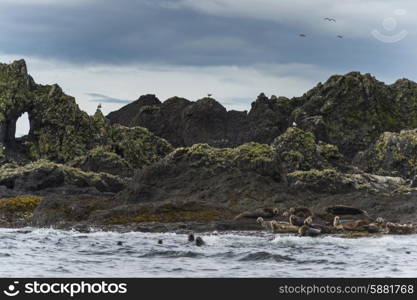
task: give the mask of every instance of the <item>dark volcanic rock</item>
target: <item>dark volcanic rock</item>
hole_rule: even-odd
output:
[[[196,143],[207,143],[213,146],[234,147],[251,141],[269,144],[295,121],[300,129],[312,132],[319,141],[337,146],[340,152],[351,160],[358,151],[364,150],[371,144],[385,131],[397,132],[403,129],[412,129],[417,127],[417,83],[404,79],[399,80],[393,84],[387,85],[368,74],[361,74],[357,72],[352,72],[342,76],[338,75],[332,76],[323,84],[319,84],[301,97],[290,99],[273,96],[269,99],[262,93],[253,104],[249,112],[226,111],[223,107],[212,99],[207,98],[194,102],[179,98],[173,98],[162,103],[153,96],[147,95],[119,110],[108,115],[112,123],[118,123],[128,126],[142,126],[159,136],[165,138],[175,146],[190,146]]]
[[[404,130],[399,133],[386,132],[381,135],[380,138],[365,151],[358,154],[354,162],[360,167],[366,171],[381,175],[396,176],[401,176],[412,179],[413,177],[417,175],[417,129],[412,130]]]
[[[104,147],[98,147],[92,150],[91,150],[84,156],[80,157],[69,163],[73,167],[78,168],[84,171],[89,172],[102,172],[119,176],[124,177],[129,177],[133,176],[134,170],[132,166],[124,159],[115,153],[113,152],[106,151]]]
[[[219,206],[240,211],[262,207],[281,207],[289,204],[308,203],[310,199],[316,199],[330,195],[339,200],[343,199],[347,194],[361,193],[364,198],[369,193],[381,193],[395,190],[406,183],[400,178],[389,178],[367,174],[358,174],[342,173],[333,169],[298,171],[291,172],[285,175],[280,164],[276,160],[274,151],[267,145],[251,143],[232,149],[223,149],[213,148],[205,144],[198,144],[188,148],[179,148],[162,160],[141,170],[132,180],[125,189],[116,196],[118,200],[125,203],[154,203],[166,201],[191,201]]]
[[[292,106],[292,102],[284,97],[268,99],[265,95],[261,94],[253,104],[250,112],[227,111],[222,105],[212,98],[204,98],[194,102],[189,101],[183,98],[174,97],[167,100],[161,104],[153,95],[142,96],[136,101],[115,112],[110,113],[107,117],[112,123],[117,123],[127,126],[140,126],[145,127],[155,134],[166,139],[175,146],[190,146],[197,143],[206,143],[218,147],[234,147],[251,141],[268,144],[288,127],[288,121]]]
[[[342,153],[351,158],[360,150],[364,150],[371,144],[385,131],[398,131],[402,129],[417,127],[417,84],[407,80],[400,80],[391,85],[386,85],[368,74],[363,75],[357,72],[353,72],[342,76],[336,75],[329,78],[325,84],[319,84],[300,98],[292,99],[300,105],[292,113],[292,119],[304,130],[313,132],[319,140],[336,145]]]
[[[288,129],[285,133],[276,138],[272,144],[276,159],[281,165],[283,170],[286,172],[291,172],[299,170],[324,169],[332,168],[347,169],[347,164],[344,160],[337,147],[333,145],[321,143],[317,143],[314,135],[310,132],[306,132],[298,128],[293,127]]]
[[[28,76],[25,62],[21,60],[8,65],[0,63],[0,161],[33,161],[39,159],[46,159],[58,162],[64,163],[84,154],[88,151],[99,146],[105,146],[108,152],[114,152],[131,164],[133,168],[139,168],[146,164],[152,163],[173,150],[171,146],[164,140],[155,136],[146,129],[137,127],[129,128],[118,125],[113,127],[98,109],[93,117],[80,110],[73,97],[66,95],[58,85],[37,85],[29,74]],[[15,139],[16,123],[17,119],[25,112],[29,114],[30,128],[29,134],[25,138]],[[152,99],[146,99],[145,103],[150,104],[154,103]]]
[[[46,161],[38,161],[24,166],[9,168],[7,166],[0,168],[0,186],[4,186],[8,189],[23,192],[54,191],[58,190],[61,193],[77,193],[77,190],[86,189],[93,193],[104,192],[117,192],[121,190],[125,187],[126,182],[117,176],[112,175],[105,173],[100,173],[84,172],[78,169],[55,163]]]

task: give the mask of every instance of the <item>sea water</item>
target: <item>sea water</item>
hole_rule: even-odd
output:
[[[143,233],[137,232],[123,233],[98,231],[86,234],[73,231],[46,229],[23,228],[25,229],[0,229],[0,277],[417,277],[417,235],[368,237],[356,239],[347,239],[335,236],[325,236],[315,238],[252,232],[207,233],[195,235],[202,237],[207,245],[200,247],[187,241],[187,235],[171,233]],[[163,240],[163,244],[159,245],[157,240]]]

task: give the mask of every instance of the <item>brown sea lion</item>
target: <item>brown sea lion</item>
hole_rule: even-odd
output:
[[[289,219],[289,223],[294,226],[298,226],[299,227],[304,225],[304,218],[297,217],[297,216],[293,214],[291,215],[290,215]]]
[[[293,215],[295,215],[299,217],[305,218],[309,216],[312,216],[313,214],[311,210],[305,207],[292,207],[289,209],[289,213]]]
[[[367,231],[369,223],[370,224],[371,223],[369,219],[359,220],[354,221],[352,222],[348,222],[342,223],[339,216],[335,216],[334,220],[333,225],[337,230],[359,231]]]
[[[401,224],[389,222],[387,222],[386,225],[386,227],[388,231],[388,233],[393,234],[411,234],[416,233],[416,228],[414,225],[410,224]]]
[[[304,220],[304,225],[315,229],[319,229],[321,232],[322,233],[333,233],[334,231],[331,227],[321,224],[313,223],[313,218],[311,215]]]
[[[262,227],[269,231],[274,232],[277,228],[278,224],[277,222],[273,220],[274,221],[263,221],[265,220],[261,217],[258,217],[257,219],[257,223],[261,224]]]
[[[339,216],[342,215],[364,215],[368,216],[368,213],[365,211],[364,210],[348,206],[342,205],[337,205],[333,206],[330,206],[325,208],[325,211],[330,214]]]
[[[247,211],[240,214],[235,217],[234,220],[238,220],[244,218],[257,219],[258,217],[267,218],[272,218],[276,216],[279,212],[280,211],[276,208],[261,208],[253,211]]]
[[[321,230],[319,229],[313,228],[306,225],[304,225],[299,228],[298,233],[299,236],[306,236],[315,237],[321,234]]]

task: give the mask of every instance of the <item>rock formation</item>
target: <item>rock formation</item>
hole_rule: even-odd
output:
[[[176,147],[189,146],[199,143],[207,143],[212,146],[223,147],[234,147],[249,142],[255,142],[268,144],[288,127],[289,117],[292,108],[290,100],[283,97],[269,99],[262,93],[252,105],[250,112],[227,111],[222,105],[212,98],[204,98],[194,102],[182,98],[174,97],[162,102],[153,95],[146,95],[118,110],[106,116],[113,123],[117,123],[127,126],[141,126],[147,128],[156,135],[164,138]]]
[[[0,138],[1,158],[22,161],[31,161],[43,158],[58,162],[67,162],[79,156],[83,156],[88,151],[98,146],[105,146],[109,152],[114,152],[131,164],[135,169],[155,161],[172,150],[171,146],[164,140],[155,136],[146,129],[136,127],[128,128],[118,125],[112,126],[104,117],[99,110],[91,117],[84,112],[80,110],[73,97],[65,95],[59,85],[44,85],[36,84],[30,75],[28,75],[25,62],[21,60],[8,65],[0,63]],[[21,139],[15,139],[16,123],[17,119],[25,112],[29,114],[30,128],[29,135]]]
[[[253,104],[249,112],[228,111],[213,99],[205,98],[194,102],[174,97],[161,103],[154,95],[141,96],[138,100],[107,116],[113,123],[119,123],[126,126],[142,126],[159,136],[165,138],[175,146],[190,146],[196,143],[206,143],[218,147],[232,147],[251,142],[265,143],[269,144],[295,122],[299,128],[313,133],[317,140],[337,146],[340,152],[349,159],[353,158],[358,151],[364,150],[375,141],[385,131],[398,132],[403,129],[413,129],[417,127],[417,83],[404,79],[399,80],[393,84],[387,85],[368,74],[361,74],[357,72],[352,72],[345,75],[336,75],[329,78],[324,84],[320,83],[302,96],[291,99],[273,96],[269,99],[262,93]]]
[[[318,211],[324,207],[338,205],[354,206],[393,220],[415,220],[417,169],[417,84],[404,79],[387,86],[367,74],[354,73],[332,76],[325,84],[320,84],[302,96],[294,99],[259,96],[248,112],[228,111],[213,98],[204,98],[195,102],[175,97],[162,102],[153,95],[146,95],[104,118],[99,108],[92,117],[80,110],[72,97],[65,95],[58,85],[37,85],[29,75],[24,61],[17,61],[9,65],[0,63],[0,226],[68,226],[96,224],[102,226],[152,223],[153,230],[170,230],[161,223],[222,222],[221,228],[241,229],[232,218],[242,212],[270,208],[308,207]],[[15,139],[16,121],[25,112],[29,114],[30,130],[27,136]],[[21,208],[15,216],[12,210]]]

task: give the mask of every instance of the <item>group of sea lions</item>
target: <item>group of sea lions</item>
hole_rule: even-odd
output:
[[[298,233],[299,236],[308,236],[315,237],[324,234],[356,232],[374,234],[372,233],[391,234],[408,234],[417,233],[417,227],[413,224],[405,224],[386,222],[382,217],[373,218],[364,210],[353,207],[342,205],[338,205],[325,208],[322,214],[312,212],[309,208],[303,207],[293,207],[285,211],[281,211],[276,208],[266,208],[245,212],[238,215],[235,220],[246,218],[252,219],[256,218],[256,222],[260,224],[265,230],[275,233]],[[289,221],[281,220],[285,217]]]

